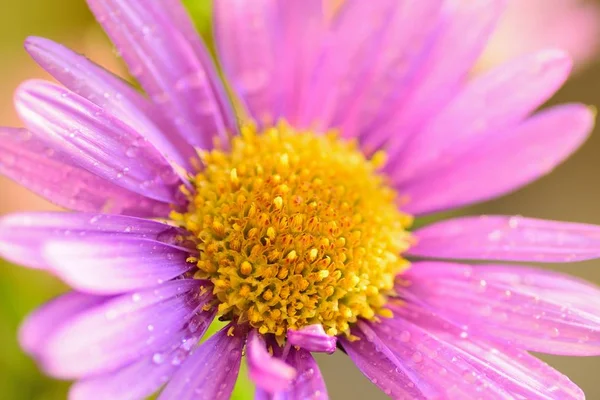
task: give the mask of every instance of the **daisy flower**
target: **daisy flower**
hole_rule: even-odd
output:
[[[573,262],[600,257],[600,227],[511,216],[468,216],[411,229],[413,218],[482,201],[510,192],[549,172],[581,145],[593,127],[594,113],[582,104],[566,104],[535,112],[564,82],[572,65],[568,56],[556,49],[526,55],[470,80],[469,73],[500,18],[504,0],[347,1],[333,14],[324,12],[321,0],[217,0],[214,5],[217,47],[224,74],[239,107],[234,110],[208,54],[178,0],[88,0],[90,7],[143,88],[146,96],[90,61],[47,39],[28,38],[25,49],[65,87],[39,81],[24,82],[15,95],[15,105],[27,129],[1,129],[1,172],[74,213],[23,213],[4,216],[0,223],[0,253],[8,260],[55,274],[74,288],[31,314],[20,329],[20,344],[50,376],[76,381],[69,394],[72,399],[140,399],[162,389],[159,399],[228,399],[244,355],[259,398],[326,399],[328,391],[311,353],[342,351],[388,396],[400,399],[581,399],[585,395],[566,377],[530,355],[529,351],[581,356],[600,355],[600,290],[591,284],[554,272],[504,262]],[[201,339],[215,317],[228,324],[201,344]]]

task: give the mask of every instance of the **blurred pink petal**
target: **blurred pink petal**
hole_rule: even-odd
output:
[[[516,56],[549,47],[561,48],[571,54],[578,68],[587,63],[598,53],[600,42],[600,7],[596,2],[588,0],[510,0],[508,7],[477,66],[481,70],[492,67]]]

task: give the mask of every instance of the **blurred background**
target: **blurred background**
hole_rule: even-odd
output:
[[[600,0],[510,0],[511,4],[487,50],[473,73],[487,69],[515,55],[542,47],[560,47],[569,51],[577,60],[577,68],[571,79],[550,103],[577,101],[600,106],[600,67],[598,47],[600,40]],[[49,78],[29,58],[21,45],[28,35],[44,36],[65,44],[124,77],[126,72],[106,38],[94,21],[83,0],[32,0],[24,1],[0,0],[2,10],[0,20],[0,125],[20,126],[12,105],[12,94],[20,81],[31,78]],[[65,399],[68,384],[44,378],[32,362],[19,350],[16,340],[17,326],[26,314],[47,300],[66,290],[60,282],[41,272],[23,269],[0,260],[0,398],[5,399]],[[600,186],[598,182],[600,167],[600,127],[580,151],[550,175],[515,193],[498,200],[465,210],[460,213],[521,214],[534,217],[600,224]],[[319,357],[332,399],[384,398],[376,388],[342,355]],[[567,375],[585,391],[589,399],[600,399],[598,376],[600,357],[579,358],[540,356],[547,362]],[[0,176],[0,215],[15,211],[56,209],[57,208]],[[210,0],[185,0],[200,32],[210,41]],[[544,266],[572,274],[600,284],[600,260],[563,266]],[[252,398],[252,390],[246,382],[236,393],[237,398]]]

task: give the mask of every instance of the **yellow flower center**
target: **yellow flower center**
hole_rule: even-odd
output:
[[[393,290],[394,277],[409,265],[401,256],[411,241],[406,229],[413,219],[397,209],[395,193],[377,171],[385,161],[382,153],[370,159],[365,158],[354,142],[340,141],[334,133],[319,135],[309,131],[296,131],[284,123],[258,133],[252,125],[243,127],[241,136],[234,138],[228,151],[214,150],[200,154],[203,170],[192,178],[193,192],[184,191],[189,198],[189,207],[184,213],[173,213],[172,218],[189,232],[199,251],[198,256],[189,260],[197,265],[195,278],[212,280],[215,295],[219,302],[219,312],[224,318],[248,323],[264,334],[269,333],[282,337],[289,328],[298,329],[311,324],[322,324],[329,335],[347,333],[350,325],[360,318],[373,319],[377,315],[389,316],[390,312],[385,307],[387,296]]]

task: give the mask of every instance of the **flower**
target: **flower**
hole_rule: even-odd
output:
[[[243,353],[247,356],[250,376],[257,384],[257,397],[327,398],[326,386],[310,352],[330,353],[340,347],[372,382],[393,398],[584,398],[580,388],[527,351],[583,356],[600,354],[600,291],[595,286],[557,273],[502,262],[572,262],[600,257],[600,226],[508,216],[461,217],[410,230],[413,217],[456,208],[508,193],[549,172],[583,142],[593,127],[594,112],[582,104],[561,105],[535,112],[565,81],[571,67],[569,56],[559,50],[546,50],[523,56],[474,79],[466,79],[500,16],[504,1],[347,1],[333,13],[323,11],[321,0],[215,2],[215,31],[222,67],[243,109],[234,113],[209,57],[177,0],[88,0],[92,9],[147,94],[148,98],[83,57],[46,39],[30,38],[25,44],[32,57],[66,87],[37,81],[26,82],[17,90],[15,104],[27,129],[2,128],[0,171],[75,213],[22,213],[3,217],[0,223],[0,253],[11,261],[56,274],[75,289],[33,312],[20,329],[20,343],[52,377],[75,380],[70,398],[140,399],[162,388],[160,399],[228,398],[237,376]],[[197,344],[216,316],[229,324],[202,344]],[[475,266],[460,260],[493,262]]]
[[[573,58],[577,67],[583,66],[591,61],[598,52],[600,32],[600,7],[595,2],[586,0],[510,0],[496,32],[491,39],[478,64],[478,68],[483,69],[489,68],[514,57],[519,56],[546,46],[555,46],[566,50]]]

